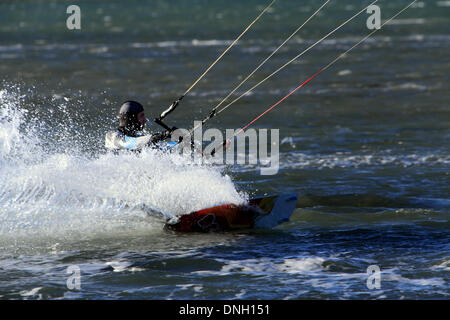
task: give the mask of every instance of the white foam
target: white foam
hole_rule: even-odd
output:
[[[155,47],[164,48],[187,47],[200,47],[223,46],[227,46],[231,44],[234,40],[219,40],[215,39],[205,40],[192,39],[191,41],[186,40],[178,41],[169,40],[167,41],[152,42],[144,43],[136,42],[130,44],[130,47],[137,48],[150,48]]]
[[[113,155],[109,154],[98,154],[94,157],[76,151],[76,145],[63,145],[53,146],[51,141],[43,141],[35,132],[43,127],[34,127],[33,121],[28,121],[25,130],[22,125],[25,112],[21,107],[22,103],[16,92],[1,90],[0,95],[0,175],[2,182],[0,189],[0,237],[15,238],[22,236],[47,236],[61,238],[110,234],[138,234],[161,229],[163,220],[159,217],[157,211],[168,215],[181,214],[224,203],[241,203],[245,201],[246,196],[238,192],[230,178],[222,173],[220,168],[201,166],[179,155],[169,155],[153,150],[147,150],[138,155],[132,154]],[[45,144],[55,151],[40,147]],[[87,136],[82,139],[94,139]],[[64,149],[75,151],[68,153]]]
[[[285,273],[292,274],[298,274],[315,272],[319,272],[326,269],[323,266],[324,258],[318,257],[307,257],[303,258],[291,258],[282,260],[281,262],[266,258],[258,259],[252,259],[229,261],[223,261],[225,263],[220,272],[221,274],[240,273],[247,273],[263,275],[272,274],[281,274]]]
[[[406,278],[398,274],[391,274],[387,275],[382,275],[382,279],[386,280],[393,281],[400,283],[407,284],[415,286],[444,286],[446,283],[444,279],[440,278],[415,279],[411,278]]]
[[[318,257],[307,257],[309,258],[291,259],[285,259],[283,263],[278,265],[279,271],[287,273],[304,273],[324,270],[323,264],[325,261],[325,259]]]
[[[38,288],[34,288],[28,291],[25,290],[20,292],[20,295],[23,297],[33,297],[37,296],[38,299],[42,299],[42,294],[38,294],[38,292],[44,287],[36,287]]]
[[[415,8],[423,8],[425,7],[425,3],[421,1],[413,3],[414,4],[410,7]]]
[[[404,83],[398,85],[388,86],[382,90],[385,91],[391,91],[396,90],[394,91],[401,90],[413,90],[424,91],[428,89],[426,86],[417,84],[418,83]]]
[[[7,51],[5,52],[12,51],[19,51],[23,49],[24,48],[23,44],[13,44],[11,45],[0,45],[0,52],[3,51]]]
[[[426,20],[423,18],[419,18],[415,19],[411,18],[412,19],[396,19],[392,20],[386,24],[395,25],[419,25],[424,24]]]
[[[346,168],[351,167],[372,166],[377,165],[381,166],[396,165],[405,167],[436,164],[445,165],[450,164],[450,156],[446,154],[414,154],[392,155],[387,152],[380,151],[380,152],[369,154],[355,154],[338,152],[334,154],[323,154],[311,155],[297,152],[288,154],[284,160],[280,162],[280,168],[306,168],[310,167],[317,168]]]
[[[338,72],[338,76],[345,76],[351,74],[352,72],[351,70],[345,69],[346,70],[342,70]]]
[[[439,269],[447,271],[450,271],[450,259],[446,259],[448,260],[444,260],[442,263],[435,265],[432,266],[432,269]]]
[[[111,267],[113,268],[113,272],[122,272],[128,270],[132,263],[127,261],[111,261],[105,263],[106,265]]]

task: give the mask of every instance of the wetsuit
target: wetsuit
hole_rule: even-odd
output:
[[[170,137],[170,133],[167,131],[159,133],[143,135],[139,135],[135,134],[131,135],[127,135],[124,129],[120,128],[115,131],[111,131],[106,133],[105,140],[105,147],[109,150],[117,151],[122,150],[140,151],[142,148],[155,146],[157,143]]]

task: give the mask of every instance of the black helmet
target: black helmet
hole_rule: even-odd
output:
[[[121,105],[118,116],[119,120],[119,129],[123,131],[126,135],[134,136],[136,132],[142,130],[143,126],[138,120],[138,114],[144,111],[143,106],[139,102],[133,101],[126,101]]]

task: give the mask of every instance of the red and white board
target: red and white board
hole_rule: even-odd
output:
[[[259,198],[251,199],[246,205],[224,204],[177,216],[168,220],[164,228],[179,232],[204,232],[225,231],[237,229],[264,228],[272,228],[283,222],[289,221],[290,216],[296,207],[298,195],[294,193],[292,194],[284,194]]]

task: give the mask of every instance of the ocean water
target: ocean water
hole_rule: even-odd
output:
[[[68,30],[66,25],[68,1],[1,1],[0,12],[0,299],[448,299],[450,294],[450,145],[450,59],[450,1],[420,1],[255,123],[253,129],[280,129],[280,163],[277,175],[260,175],[260,165],[248,164],[223,166],[200,164],[184,157],[148,150],[138,154],[109,155],[103,148],[105,132],[116,128],[116,110],[125,99],[142,101],[149,119],[156,116],[185,91],[269,2],[267,1],[76,1],[81,10],[81,30]],[[235,86],[321,5],[320,1],[285,1],[278,1],[219,62],[182,101],[176,111],[167,117],[168,124],[187,129],[210,112]],[[365,12],[205,125],[222,130],[242,127],[369,33]],[[290,221],[270,230],[249,230],[204,234],[179,234],[163,230],[165,218],[223,203],[242,203],[252,197],[298,191],[300,199]],[[371,2],[370,1],[331,1],[236,93],[242,93]],[[378,1],[383,22],[410,2]],[[380,269],[380,286],[370,286],[370,265]],[[79,287],[71,287],[74,268],[79,271]]]

